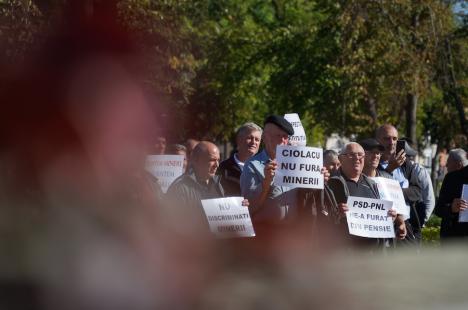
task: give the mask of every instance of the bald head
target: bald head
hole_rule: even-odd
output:
[[[354,180],[359,179],[363,169],[364,165],[364,154],[365,156],[364,150],[361,145],[355,142],[350,142],[345,145],[340,153],[339,157],[341,164],[341,169],[344,175],[349,178]]]
[[[387,158],[392,154],[394,154],[396,150],[396,146],[398,138],[398,132],[396,128],[392,125],[388,124],[385,124],[381,126],[376,130],[376,138],[380,144],[384,146],[385,150],[383,154],[383,157]]]
[[[191,159],[191,165],[196,176],[199,181],[208,182],[209,179],[214,176],[219,165],[220,155],[218,147],[214,143],[207,141],[202,141],[197,144],[192,152]]]

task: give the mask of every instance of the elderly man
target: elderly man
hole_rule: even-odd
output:
[[[323,154],[324,168],[325,166],[332,176],[337,175],[339,172],[339,168],[341,164],[339,160],[337,152],[333,150],[325,150]]]
[[[352,196],[377,199],[380,198],[376,184],[372,180],[362,173],[364,166],[364,161],[365,153],[363,148],[357,142],[351,142],[346,144],[340,153],[339,157],[341,164],[339,176],[334,176],[329,180],[328,185],[332,190],[343,214],[349,209],[346,204],[348,196]],[[389,240],[383,239],[375,239],[365,238],[349,235],[350,240],[353,245],[357,247],[368,247],[372,248],[376,247],[384,249],[390,246]],[[396,219],[396,212],[392,209],[388,214]],[[342,225],[345,231],[347,226]]]
[[[188,173],[184,174],[175,180],[169,187],[167,194],[170,198],[172,203],[177,203],[180,207],[184,207],[192,209],[198,209],[202,212],[201,199],[219,198],[224,196],[224,191],[217,176],[215,176],[219,163],[220,155],[219,150],[215,144],[207,141],[201,141],[193,150],[190,164],[192,169]]]
[[[395,127],[389,124],[386,124],[379,127],[376,132],[376,138],[379,143],[383,145],[385,149],[382,154],[379,169],[384,170],[392,175],[393,178],[399,182],[402,188],[405,200],[410,207],[410,219],[406,221],[407,225],[408,234],[405,242],[420,242],[422,238],[421,230],[424,223],[424,216],[427,210],[416,210],[416,204],[423,201],[422,190],[423,185],[420,180],[424,180],[424,176],[418,177],[415,165],[406,159],[406,154],[404,149],[396,153],[396,147],[398,139],[398,132]]]
[[[462,169],[463,168],[468,165],[468,160],[466,156],[466,151],[460,148],[458,148],[450,150],[448,157],[446,166],[447,168],[447,172],[450,172]]]
[[[461,197],[463,185],[468,183],[468,165],[465,164],[464,168],[452,170],[456,167],[451,167],[450,171],[444,178],[435,210],[436,215],[442,218],[440,234],[442,244],[446,243],[450,240],[456,240],[459,238],[468,236],[468,223],[458,221],[459,213],[468,209],[468,201]],[[463,161],[464,150],[458,149],[450,150],[449,159],[451,154],[452,157],[461,156]],[[449,165],[449,160],[447,160],[447,168]]]
[[[226,196],[241,196],[240,183],[240,176],[244,167],[245,162],[251,157],[257,154],[260,145],[262,133],[262,129],[254,123],[248,122],[241,126],[236,133],[236,141],[237,151],[234,153],[227,159],[221,163],[219,169],[220,181],[225,191]]]
[[[276,157],[276,147],[279,145],[287,145],[289,141],[289,136],[294,133],[292,125],[282,116],[273,115],[266,118],[264,123],[263,140],[265,146],[264,150],[251,158],[247,161],[242,172],[240,181],[241,185],[241,191],[244,197],[248,199],[250,203],[250,209],[254,225],[258,235],[268,235],[272,228],[283,227],[285,223],[295,222],[299,217],[297,212],[305,206],[315,208],[312,204],[308,204],[307,199],[307,195],[316,192],[321,193],[321,191],[302,191],[297,188],[293,189],[283,186],[277,186],[273,184],[273,179],[277,168]],[[329,174],[325,167],[322,170],[325,182],[328,180]]]
[[[277,165],[276,160],[276,145],[287,145],[289,140],[289,136],[295,132],[292,126],[287,120],[280,116],[273,115],[266,118],[264,125],[263,138],[265,147],[263,151],[249,159],[244,167],[240,180],[241,189],[242,195],[250,201],[250,208],[252,216],[255,222],[260,224],[281,221],[288,217],[294,210],[297,203],[296,198],[296,192],[287,187],[277,186],[272,184]]]

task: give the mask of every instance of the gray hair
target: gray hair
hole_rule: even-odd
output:
[[[323,154],[323,158],[326,159],[328,158],[333,159],[338,159],[338,153],[336,151],[329,149],[331,150],[325,150]]]
[[[466,151],[460,148],[458,148],[450,150],[448,157],[453,159],[455,161],[462,163],[463,167],[464,167],[468,165],[468,160],[466,156]]]
[[[240,137],[245,135],[247,133],[253,131],[259,131],[262,136],[263,131],[261,127],[256,124],[252,122],[247,122],[238,128],[236,132],[236,139]]]
[[[345,144],[342,148],[339,154],[340,155],[345,154],[347,151],[348,147],[352,145],[356,145],[360,148],[363,149],[361,145],[359,143],[355,142],[349,142]]]
[[[187,153],[187,149],[184,145],[180,144],[172,144],[167,147],[166,153],[170,154],[174,154],[174,153],[182,151],[186,153]]]

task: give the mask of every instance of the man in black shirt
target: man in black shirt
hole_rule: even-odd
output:
[[[461,198],[462,190],[464,184],[468,184],[468,165],[462,169],[450,172],[445,176],[435,209],[436,215],[442,218],[440,235],[442,244],[444,244],[449,240],[455,240],[459,238],[468,236],[468,223],[463,222],[459,222],[459,212],[468,209],[468,201]]]
[[[339,175],[331,178],[328,183],[334,194],[340,210],[345,218],[345,214],[348,210],[346,203],[349,196],[380,199],[376,184],[370,179],[362,173],[364,165],[364,161],[365,153],[363,148],[358,143],[352,142],[345,145],[339,156],[341,164]],[[376,246],[383,247],[389,246],[387,241],[382,239],[372,239],[348,235],[353,246],[372,248]],[[394,219],[396,216],[396,212],[391,210],[390,214]],[[347,230],[347,225],[342,225],[342,230]]]

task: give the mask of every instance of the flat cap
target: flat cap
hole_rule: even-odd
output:
[[[294,130],[292,126],[284,117],[276,115],[270,115],[265,119],[264,124],[265,126],[267,123],[271,123],[277,126],[283,130],[289,135],[293,135],[294,134]]]
[[[373,149],[377,149],[382,152],[385,150],[384,146],[380,144],[377,140],[372,138],[368,138],[361,141],[359,143],[363,148],[365,151],[369,151]]]

